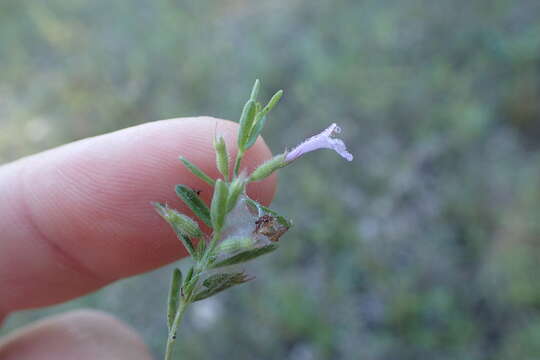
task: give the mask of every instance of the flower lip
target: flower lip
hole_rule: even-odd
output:
[[[342,157],[349,161],[353,161],[353,155],[347,151],[345,143],[340,139],[334,138],[333,135],[341,133],[341,128],[335,123],[334,123],[320,133],[307,139],[286,154],[285,162],[290,163],[306,153],[316,150],[325,148],[334,150]]]

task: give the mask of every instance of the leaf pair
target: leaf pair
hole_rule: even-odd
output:
[[[257,102],[257,98],[260,88],[260,81],[257,79],[254,84],[250,98],[244,107],[239,121],[240,125],[238,140],[238,145],[239,151],[244,152],[252,146],[260,134],[266,121],[266,115],[276,106],[283,94],[283,90],[280,90],[274,94],[266,106],[261,109],[261,105]]]
[[[246,145],[246,149],[249,149],[255,142],[258,137],[261,133],[263,129],[267,119],[266,115],[276,106],[283,94],[283,90],[280,90],[274,94],[266,106],[256,114],[253,123],[248,140]]]
[[[157,211],[171,226],[179,239],[183,244],[190,255],[197,259],[201,257],[205,250],[206,242],[203,234],[196,221],[189,217],[161,203],[152,203]],[[193,212],[196,216],[208,226],[212,226],[210,211],[206,205],[199,197],[195,191],[184,185],[176,185],[176,193]],[[191,239],[193,238],[200,239],[196,249]]]

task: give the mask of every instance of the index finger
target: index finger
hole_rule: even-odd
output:
[[[149,203],[153,201],[165,202],[184,212],[189,211],[174,195],[174,185],[182,183],[202,191],[201,196],[208,202],[211,196],[211,188],[184,168],[178,158],[182,154],[213,177],[217,176],[212,140],[216,130],[224,136],[231,153],[235,152],[237,124],[204,116],[200,118],[177,119],[155,122],[84,140],[55,149],[0,167],[0,290],[0,316],[14,310],[49,305],[67,300],[97,289],[117,279],[153,269],[186,255],[184,249],[171,230]],[[250,196],[268,204],[274,193],[275,179],[271,178],[247,188]],[[245,157],[244,166],[251,169],[271,156],[270,151],[260,139]]]

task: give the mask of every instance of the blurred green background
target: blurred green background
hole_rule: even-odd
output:
[[[540,3],[536,0],[370,0],[178,1],[166,0],[144,1],[66,0],[34,1],[3,0],[0,4],[0,163],[74,140],[158,119],[194,115],[212,115],[236,120],[256,76],[262,80],[264,97],[283,87],[286,95],[271,117],[264,135],[276,153],[336,121],[356,159],[350,165],[331,152],[308,155],[292,169],[282,170],[280,190],[273,206],[294,219],[296,226],[284,237],[280,251],[252,265],[259,280],[192,307],[178,348],[185,359],[537,359],[540,355],[540,46]],[[164,305],[171,267],[122,281],[87,297],[60,306],[11,315],[0,334],[49,314],[85,306],[112,312],[140,331],[158,359],[165,339]]]

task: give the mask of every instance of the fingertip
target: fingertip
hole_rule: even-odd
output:
[[[215,153],[211,143],[215,136],[223,136],[230,155],[230,165],[232,169],[237,150],[237,136],[239,124],[235,122],[208,116],[186,118],[177,118],[158,121],[129,129],[119,131],[117,134],[126,140],[122,141],[138,141],[132,146],[142,149],[152,149],[145,154],[157,166],[165,162],[169,168],[185,170],[178,159],[181,155],[199,167],[212,178],[220,177],[216,164]],[[241,168],[249,173],[262,163],[272,157],[272,153],[263,138],[260,135],[256,142],[248,151],[244,157]],[[275,193],[277,176],[273,175],[263,181],[251,184],[248,188],[248,194],[257,200],[267,204],[271,202]],[[177,174],[177,178],[197,184],[209,191],[210,187],[203,183],[190,173],[185,171]],[[204,191],[203,196],[210,201],[210,192]],[[154,167],[150,164],[145,164],[148,171]],[[124,132],[129,130],[134,132],[128,136]],[[144,160],[139,156],[135,156],[139,161]]]
[[[217,130],[223,134],[232,156],[236,155],[236,134],[239,126],[234,122],[207,117],[158,121],[77,142],[30,157],[9,165],[9,171],[0,171],[0,185],[12,191],[1,193],[0,212],[6,215],[0,219],[0,228],[4,236],[0,248],[0,286],[11,289],[10,293],[0,300],[0,309],[9,311],[53,304],[89,292],[117,279],[150,270],[176,260],[186,252],[171,230],[150,204],[156,201],[166,203],[183,212],[189,213],[189,209],[175,196],[174,186],[180,183],[202,190],[202,197],[208,204],[212,195],[212,189],[184,168],[178,158],[182,154],[213,178],[218,177],[212,141]],[[243,165],[249,171],[272,156],[261,137],[246,154]],[[251,197],[265,204],[271,202],[275,189],[275,176],[247,187]]]

